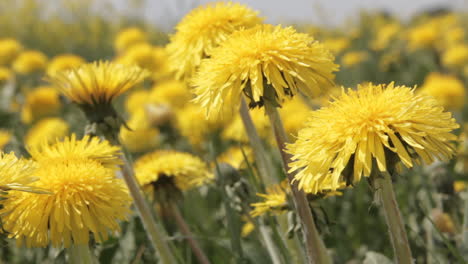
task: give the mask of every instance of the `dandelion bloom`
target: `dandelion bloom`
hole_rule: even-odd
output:
[[[214,176],[209,170],[206,164],[199,158],[191,154],[181,152],[164,150],[160,150],[144,155],[135,162],[135,174],[140,184],[145,187],[149,187],[153,186],[157,187],[158,183],[164,186],[170,185],[182,191],[198,186],[212,180]]]
[[[151,150],[158,146],[160,141],[160,134],[158,129],[151,126],[144,110],[145,109],[141,109],[133,113],[130,119],[127,123],[128,127],[122,126],[120,130],[120,135],[121,143],[128,148],[129,151],[134,152],[143,152]]]
[[[0,150],[2,150],[10,141],[12,137],[12,133],[8,131],[0,129]]]
[[[422,160],[428,164],[433,162],[435,157],[445,161],[454,154],[454,147],[451,142],[458,138],[450,132],[459,127],[449,112],[444,112],[443,107],[439,106],[434,98],[421,94],[415,94],[413,89],[403,86],[396,86],[392,83],[387,86],[367,84],[358,86],[358,91],[349,90],[327,106],[311,113],[306,127],[299,131],[297,142],[287,145],[287,151],[293,155],[290,165],[292,171],[297,171],[296,179],[299,183],[299,188],[312,193],[318,193],[326,184],[331,191],[338,189],[344,181],[348,186],[359,181],[362,176],[369,177],[373,170],[393,172],[396,165],[400,162],[409,168]]]
[[[184,78],[189,78],[194,74],[202,59],[210,55],[213,49],[226,40],[229,35],[242,28],[248,28],[261,23],[262,19],[258,17],[258,13],[245,6],[235,3],[227,3],[220,2],[196,8],[186,15],[176,27],[176,33],[171,36],[170,42],[167,46],[167,50],[171,64],[174,68],[177,79]]]
[[[458,68],[462,67],[466,65],[468,61],[468,45],[466,44],[457,44],[449,47],[443,52],[442,57],[442,64],[450,68]]]
[[[438,101],[444,108],[454,110],[459,110],[463,108],[465,100],[465,96],[466,92],[463,82],[454,76],[434,72],[427,75],[425,79],[423,84],[420,89],[420,92],[425,93],[436,98]]]
[[[41,52],[32,50],[28,50],[21,53],[19,55],[14,61],[12,66],[15,71],[21,74],[29,74],[39,72],[45,69],[47,63],[47,59],[46,55]]]
[[[8,154],[6,153],[0,152],[0,192],[7,192],[11,190],[27,191],[31,191],[35,190],[31,186],[32,183],[38,179],[32,175],[32,174],[36,166],[35,166],[34,162],[28,160],[22,159],[18,159],[13,152]]]
[[[65,138],[69,131],[69,126],[65,121],[60,118],[46,118],[39,121],[32,127],[28,130],[25,136],[24,141],[26,147],[35,149],[39,148],[45,144],[50,144],[59,140]]]
[[[145,43],[147,41],[147,37],[145,33],[140,29],[135,27],[130,27],[132,28],[127,28],[123,30],[118,33],[114,43],[115,48],[119,53],[124,51],[133,46],[134,45],[141,43]]]
[[[369,58],[369,53],[365,51],[349,51],[343,55],[341,59],[343,66],[348,67],[350,67],[365,61]]]
[[[261,193],[257,193],[257,197],[258,196],[264,199],[262,202],[252,203],[253,210],[251,211],[251,215],[255,217],[263,215],[267,213],[275,213],[279,214],[285,212],[289,208],[287,197],[287,193],[291,192],[290,191],[288,181],[283,181],[282,183],[267,187],[265,194]]]
[[[54,115],[58,113],[62,105],[60,101],[59,94],[55,88],[47,86],[41,86],[25,94],[26,97],[21,114],[21,118],[23,122],[27,124],[44,117]]]
[[[315,41],[307,34],[298,33],[291,27],[284,28],[280,26],[263,25],[233,33],[230,38],[213,51],[210,58],[203,61],[199,70],[193,80],[194,92],[197,96],[195,100],[207,109],[207,115],[213,115],[218,116],[224,109],[228,115],[234,113],[235,108],[239,107],[242,93],[246,95],[250,106],[262,106],[266,99],[276,105],[281,105],[286,98],[291,98],[300,91],[311,97],[316,96],[320,91],[320,87],[329,87],[334,77],[333,71],[337,70],[338,66],[333,63],[334,56],[321,44]]]
[[[190,100],[192,99],[192,95],[186,83],[181,81],[173,80],[170,80],[159,83],[153,87],[149,96],[149,101],[152,103],[161,104],[165,104],[174,108],[180,109],[187,105]]]
[[[8,233],[9,237],[16,238],[18,246],[24,243],[29,247],[45,247],[51,243],[55,247],[68,247],[73,244],[89,244],[90,232],[92,232],[96,241],[101,242],[107,240],[109,230],[115,232],[120,230],[118,220],[125,220],[130,211],[131,200],[124,182],[116,178],[112,169],[105,168],[96,160],[65,160],[61,162],[47,163],[39,163],[39,167],[34,174],[40,179],[34,183],[35,187],[49,190],[51,194],[24,193],[15,193],[15,198],[1,201],[2,226]]]
[[[9,38],[4,38],[6,39],[0,39],[0,65],[7,65],[9,64],[16,58],[23,48],[22,46],[17,40]]]
[[[85,63],[85,60],[81,57],[76,55],[70,54],[63,54],[52,58],[47,67],[47,74],[49,75],[53,75],[57,73],[58,72],[73,69],[71,68],[76,68],[80,66]]]
[[[1,83],[6,82],[12,79],[14,75],[12,71],[8,68],[4,67],[0,67],[0,84],[3,84]]]

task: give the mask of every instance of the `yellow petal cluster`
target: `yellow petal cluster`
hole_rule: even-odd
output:
[[[69,127],[67,123],[63,120],[59,118],[47,118],[39,121],[32,127],[28,130],[25,136],[24,141],[26,147],[32,149],[37,149],[41,147],[46,144],[51,144],[66,137],[69,131]]]
[[[130,27],[132,28],[128,28],[124,29],[117,34],[114,44],[115,49],[120,53],[137,44],[146,42],[147,41],[147,37],[145,33],[140,29],[135,27]]]
[[[46,55],[41,52],[32,50],[28,50],[20,53],[13,63],[12,68],[17,72],[21,74],[30,74],[42,71],[46,68],[48,59],[47,59]]]
[[[2,150],[10,141],[12,137],[12,133],[8,131],[1,129],[0,130],[0,150]]]
[[[449,112],[445,112],[434,98],[420,94],[415,94],[414,89],[403,86],[396,86],[392,83],[388,85],[377,85],[369,84],[358,86],[357,92],[350,89],[329,105],[311,113],[305,128],[299,131],[297,142],[287,145],[287,151],[293,155],[291,166],[291,171],[297,171],[296,179],[299,183],[299,188],[312,193],[320,192],[325,187],[335,190],[344,182],[348,185],[358,182],[362,176],[369,177],[373,171],[393,171],[396,164],[400,162],[409,168],[422,160],[428,164],[433,162],[435,158],[446,160],[454,154],[454,147],[451,142],[458,138],[450,132],[459,127]]]
[[[32,191],[33,189],[31,186],[32,183],[37,180],[37,177],[33,176],[33,173],[36,167],[35,163],[31,161],[23,159],[18,159],[13,152],[7,154],[7,153],[0,152],[0,191],[7,192],[12,190],[25,191]]]
[[[52,58],[47,67],[47,74],[51,76],[61,71],[72,70],[70,69],[76,68],[80,66],[85,63],[85,61],[82,57],[72,54],[61,54],[63,55],[59,55]]]
[[[27,124],[44,117],[54,115],[58,113],[62,105],[60,101],[59,94],[55,88],[47,86],[42,86],[36,88],[33,90],[26,93],[25,102],[21,114],[21,118],[23,122]]]
[[[420,92],[425,93],[436,98],[439,103],[447,109],[452,110],[459,110],[463,108],[465,100],[465,96],[466,92],[463,82],[454,76],[435,72],[427,75],[425,79],[423,84],[420,89]]]
[[[250,214],[254,217],[260,216],[270,212],[271,213],[281,213],[287,210],[288,206],[287,195],[290,191],[287,181],[284,181],[280,184],[278,184],[267,187],[265,194],[261,193],[257,193],[257,197],[258,196],[264,199],[264,201],[251,204],[253,208]]]
[[[19,55],[23,48],[22,46],[17,40],[9,38],[3,38],[5,39],[0,39],[0,65],[8,65]]]
[[[189,78],[194,74],[202,59],[210,55],[213,49],[226,40],[229,35],[238,30],[244,28],[248,28],[261,23],[262,19],[258,17],[258,13],[241,4],[229,2],[218,2],[199,7],[193,10],[182,19],[176,27],[176,33],[170,37],[170,42],[167,46],[167,52],[177,79],[185,78]]]
[[[124,126],[121,127],[120,132],[121,143],[128,148],[129,151],[134,152],[143,152],[151,150],[155,148],[160,142],[159,131],[157,128],[151,127],[145,112],[144,109],[140,109],[139,111],[135,112],[127,123],[128,128]]]
[[[242,94],[247,95],[249,106],[262,105],[267,100],[280,105],[288,98],[292,97],[300,91],[309,97],[313,97],[319,94],[322,88],[330,86],[334,77],[333,71],[337,70],[338,66],[333,63],[334,57],[325,47],[306,34],[299,33],[291,27],[284,28],[280,26],[262,25],[253,28],[239,31],[232,34],[230,38],[213,51],[210,58],[203,60],[199,70],[193,80],[194,92],[197,96],[195,100],[207,109],[207,115],[219,116],[224,107],[227,115],[232,115],[239,107]]]

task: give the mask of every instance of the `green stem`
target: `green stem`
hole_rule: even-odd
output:
[[[92,254],[88,245],[89,244],[79,244],[81,245],[72,244],[68,250],[67,249],[69,256],[69,262],[72,264],[92,264],[94,263]]]
[[[380,198],[384,209],[384,213],[390,236],[396,262],[400,264],[409,264],[413,263],[413,260],[404,224],[395,196],[393,189],[392,178],[388,172],[381,172],[381,175],[374,178],[373,180],[376,191],[380,191]]]
[[[462,228],[462,242],[466,249],[467,247],[468,249],[468,191],[465,191],[464,196],[464,200],[465,200],[463,221]]]
[[[274,241],[272,237],[271,231],[269,229],[264,223],[260,222],[258,226],[258,227],[266,248],[269,254],[273,264],[282,264],[281,257],[278,253],[279,251],[275,244],[272,242]]]
[[[293,199],[296,210],[301,220],[302,227],[309,263],[324,264],[331,264],[332,260],[328,254],[323,241],[320,236],[316,227],[308,201],[304,192],[298,189],[297,185],[297,181],[293,183],[295,175],[289,171],[289,164],[291,161],[291,156],[284,151],[285,145],[288,141],[288,138],[283,126],[282,122],[277,109],[266,100],[265,103],[265,110],[270,120],[271,125],[272,125],[275,137],[282,159],[284,168],[290,184],[293,195]]]
[[[173,216],[177,225],[179,228],[185,239],[186,239],[200,264],[210,264],[210,262],[208,258],[203,251],[196,240],[194,238],[193,234],[185,220],[181,214],[179,209],[177,205],[172,201],[168,201],[168,208]]]

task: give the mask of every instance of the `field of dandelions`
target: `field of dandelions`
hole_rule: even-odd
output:
[[[0,263],[277,263],[349,263],[383,264],[392,263],[468,263],[468,105],[465,98],[468,85],[468,15],[444,9],[424,10],[405,21],[384,12],[363,12],[342,26],[331,27],[302,24],[267,25],[263,13],[236,2],[218,2],[197,6],[166,32],[141,18],[143,1],[132,1],[124,12],[116,10],[110,1],[76,1],[0,0]]]

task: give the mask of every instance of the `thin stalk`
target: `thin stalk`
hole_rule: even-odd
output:
[[[282,264],[281,257],[278,253],[279,251],[275,244],[274,245],[272,235],[268,227],[263,223],[259,223],[258,227],[263,241],[272,261],[273,264]]]
[[[259,173],[264,183],[268,185],[272,185],[278,183],[278,180],[275,176],[276,174],[273,167],[268,161],[266,157],[266,151],[258,134],[251,117],[245,100],[242,96],[240,110],[240,115],[245,129],[256,160]]]
[[[68,250],[67,249],[69,256],[69,262],[72,264],[92,264],[94,263],[92,254],[91,253],[88,244],[79,244],[81,245],[72,244]]]
[[[466,247],[464,248],[468,248],[468,192],[465,192],[464,195],[465,202],[464,209],[463,223],[462,228],[462,244]]]
[[[277,109],[267,101],[265,103],[265,110],[270,120],[271,125],[272,125],[277,145],[281,154],[283,165],[291,187],[295,208],[300,218],[305,242],[306,250],[308,257],[309,263],[324,264],[331,264],[332,260],[328,254],[323,241],[320,236],[316,227],[308,201],[304,192],[298,189],[297,182],[293,182],[295,174],[289,171],[289,164],[291,161],[291,155],[284,151],[285,145],[288,141],[287,135],[285,131]]]
[[[170,201],[167,203],[169,207],[167,207],[174,218],[177,225],[184,237],[188,241],[189,245],[196,257],[200,264],[210,264],[210,262],[208,258],[203,251],[196,240],[194,238],[193,234],[185,220],[181,214],[179,208],[174,202]]]
[[[380,191],[380,198],[384,209],[384,213],[390,236],[394,252],[394,257],[396,258],[396,262],[400,264],[409,264],[413,263],[413,260],[404,224],[395,196],[391,177],[388,172],[381,172],[380,177],[375,177],[374,182],[376,190]]]

